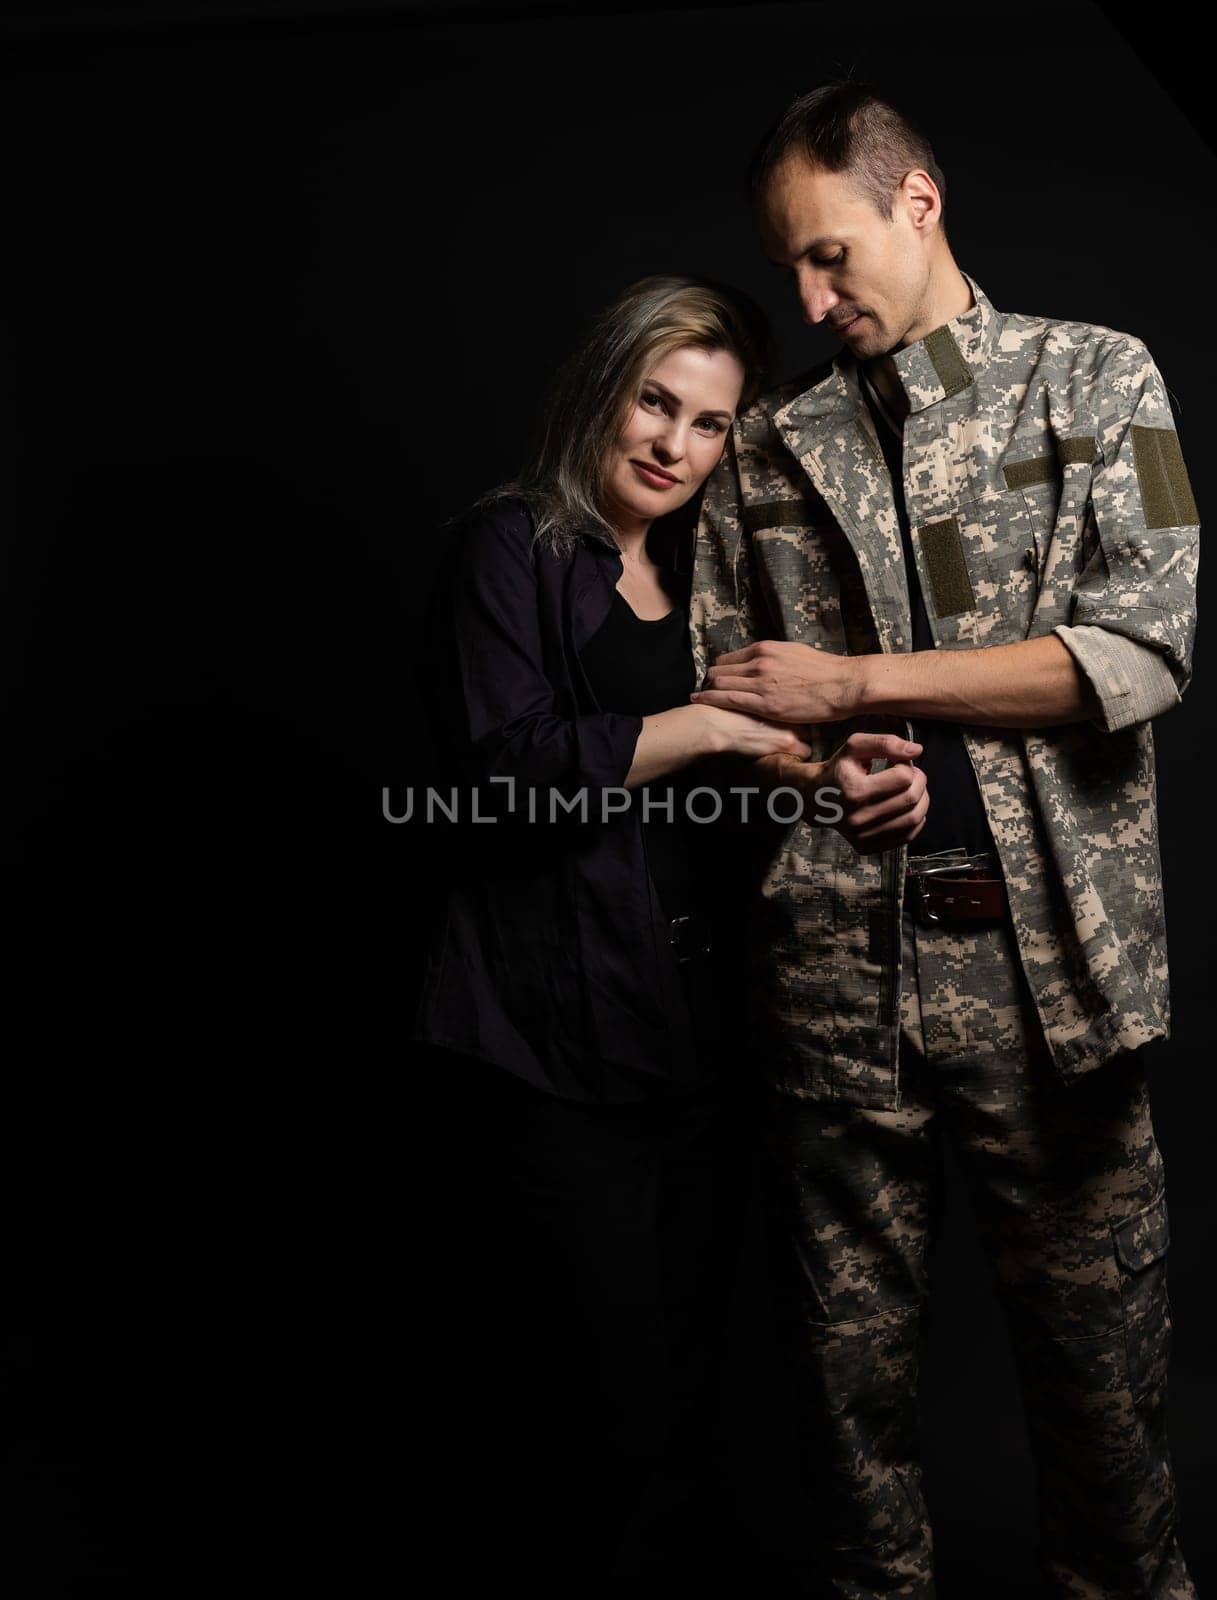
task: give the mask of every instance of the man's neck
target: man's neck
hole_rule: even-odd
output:
[[[970,285],[952,259],[948,256],[945,270],[941,275],[941,283],[932,281],[926,308],[913,326],[903,337],[896,348],[902,350],[972,308],[975,302]],[[867,375],[895,421],[902,422],[910,410],[909,403],[890,353],[872,359],[864,364]]]
[[[908,400],[890,355],[883,355],[863,364],[866,375],[895,423],[902,424],[910,409]]]

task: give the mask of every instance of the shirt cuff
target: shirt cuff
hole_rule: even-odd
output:
[[[644,719],[638,715],[619,713],[602,713],[577,719],[580,774],[585,782],[599,788],[623,787],[634,758]]]
[[[1163,653],[1097,625],[1057,626],[1053,631],[1068,648],[1096,692],[1101,706],[1101,718],[1094,724],[1111,733],[1149,720],[1179,705],[1182,697]]]

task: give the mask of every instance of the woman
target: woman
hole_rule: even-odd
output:
[[[556,382],[533,455],[519,479],[483,498],[446,547],[423,665],[438,743],[459,798],[496,822],[464,828],[431,958],[417,1027],[477,1154],[476,1225],[520,1316],[511,1359],[538,1405],[481,1437],[545,1420],[542,1466],[549,1575],[564,1592],[588,1593],[595,1576],[637,1576],[690,1499],[712,1420],[708,1382],[725,1287],[723,1210],[730,1210],[730,1097],[725,1084],[715,966],[717,876],[698,864],[713,829],[689,823],[681,788],[712,757],[809,752],[791,729],[694,704],[687,593],[664,545],[723,453],[734,414],[760,391],[768,338],[760,313],[742,296],[690,277],[660,276],[631,285],[601,315]],[[505,1512],[498,1475],[499,1538],[519,1541],[524,1502]],[[502,1319],[495,1318],[496,1371],[505,1372]],[[531,1544],[529,1581],[538,1583],[538,1545]]]

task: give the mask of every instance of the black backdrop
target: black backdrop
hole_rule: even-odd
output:
[[[545,378],[589,313],[630,278],[664,269],[700,271],[748,287],[771,312],[787,373],[827,353],[757,249],[739,189],[756,134],[795,93],[842,67],[877,77],[926,124],[944,169],[955,254],[999,307],[1105,323],[1145,338],[1167,380],[1200,507],[1212,500],[1207,336],[1215,165],[1195,49],[1181,11],[1145,17],[1082,3],[1025,6],[1006,20],[963,5],[632,7],[249,4],[9,8],[2,68],[5,175],[2,496],[7,1000],[2,1239],[7,1421],[3,1494],[28,1592],[180,1586],[257,1535],[260,1571],[350,1573],[387,1560],[409,1578],[421,1521],[449,1529],[469,1504],[459,1485],[435,1480],[422,1501],[406,1485],[435,1474],[435,1439],[459,1409],[460,1363],[442,1358],[447,1262],[477,1260],[436,1203],[458,1150],[418,1112],[406,1046],[427,898],[443,870],[425,830],[382,819],[381,788],[425,780],[425,745],[407,671],[441,521],[514,467]],[[1197,1581],[1217,1570],[1209,1286],[1207,974],[1211,955],[1203,733],[1210,690],[1203,630],[1193,689],[1157,732],[1176,1028],[1153,1058],[1156,1119],[1172,1185],[1175,1449]],[[927,1389],[929,1471],[945,1595],[1028,1594],[1032,1492],[1010,1361],[966,1217],[953,1206],[941,1252]],[[734,1417],[752,1480],[785,1492],[781,1392],[744,1287]]]

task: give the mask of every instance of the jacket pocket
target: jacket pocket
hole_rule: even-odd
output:
[[[1166,1259],[1169,1247],[1169,1224],[1164,1193],[1148,1206],[1120,1224],[1112,1224],[1114,1248],[1119,1268],[1130,1389],[1136,1403],[1165,1383],[1171,1346],[1172,1327],[1166,1281]]]
[[[1036,556],[1036,586],[1042,598],[1048,590],[1047,613],[1041,597],[1035,633],[1045,632],[1064,617],[1059,612],[1083,563],[1082,532],[1089,501],[1095,440],[1089,436],[1057,440],[1054,454],[1006,464],[1006,481],[1020,493],[1028,514]]]
[[[923,588],[936,639],[948,647],[980,647],[1026,639],[1038,591],[1039,548],[1022,492],[1012,490],[957,504],[955,515],[920,525],[917,531]]]

